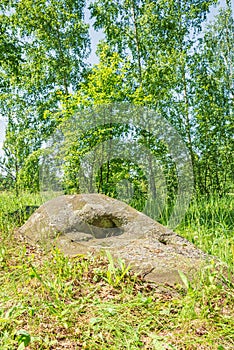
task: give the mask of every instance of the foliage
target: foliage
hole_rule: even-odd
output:
[[[188,149],[193,170],[196,195],[217,193],[221,196],[233,190],[233,140],[232,136],[233,102],[233,22],[231,4],[227,2],[226,10],[221,10],[215,20],[201,32],[211,5],[217,4],[217,0],[181,1],[162,0],[158,1],[120,0],[116,1],[96,0],[89,5],[95,28],[104,30],[105,38],[98,46],[99,63],[88,69],[85,63],[89,49],[88,25],[83,22],[85,1],[41,1],[21,0],[1,3],[1,70],[0,74],[1,86],[0,113],[8,119],[8,124],[4,149],[5,155],[0,162],[6,186],[14,187],[17,193],[21,190],[39,191],[39,180],[38,173],[40,150],[52,135],[57,136],[56,130],[66,128],[66,122],[90,107],[126,102],[151,108],[175,128]],[[77,141],[71,141],[73,134],[66,135],[67,139],[62,155],[66,164],[64,171],[65,175],[63,188],[67,192],[80,192],[80,187],[78,174],[82,157],[104,141],[121,138],[129,132],[138,143],[150,150],[151,154],[161,162],[167,186],[168,200],[173,208],[178,186],[177,171],[165,146],[145,131],[129,126],[127,131],[116,125],[114,130],[107,119],[106,126],[93,128],[95,117],[91,116],[90,131],[75,134]],[[140,169],[132,162],[118,159],[119,171],[113,160],[102,164],[96,175],[96,186],[99,191],[117,197],[116,183],[127,178],[130,170],[137,173],[136,177],[127,179],[138,194],[131,204],[142,210],[146,187],[151,190],[152,198],[156,197],[157,184],[151,168],[150,179],[147,184]]]
[[[43,1],[20,0],[2,3],[1,15],[3,19],[3,35],[0,44],[5,45],[5,37],[9,36],[13,44],[10,52],[12,64],[7,63],[4,57],[2,68],[3,76],[3,95],[0,100],[0,111],[8,121],[6,140],[4,147],[5,153],[5,158],[1,164],[7,174],[13,181],[14,187],[18,193],[19,188],[26,189],[33,179],[32,190],[38,190],[38,177],[33,178],[28,170],[33,168],[36,174],[38,168],[37,153],[33,153],[39,150],[43,143],[54,130],[57,125],[54,119],[47,116],[57,111],[62,94],[68,96],[70,89],[76,89],[81,81],[84,68],[84,61],[89,48],[88,27],[83,21],[84,1]],[[19,184],[19,174],[22,169],[24,175]]]
[[[234,96],[233,75],[233,65],[234,57],[232,48],[234,44],[234,38],[233,34],[234,26],[234,20],[229,9],[220,11],[215,23],[207,28],[203,41],[200,41],[195,57],[194,71],[193,75],[196,82],[196,90],[194,98],[197,135],[195,143],[198,155],[197,175],[199,180],[199,185],[201,193],[217,193],[221,194],[232,191],[233,187],[233,139],[233,100]]]
[[[156,111],[170,122],[178,131],[186,144],[190,154],[194,175],[195,188],[198,193],[213,193],[217,191],[222,194],[229,190],[231,185],[230,170],[233,165],[228,164],[222,149],[232,150],[232,143],[230,134],[223,129],[230,130],[230,118],[234,118],[230,108],[233,98],[232,94],[233,58],[231,54],[232,41],[233,37],[232,32],[231,6],[217,17],[216,22],[207,29],[204,39],[200,37],[202,23],[206,17],[210,5],[217,1],[182,2],[168,1],[123,1],[113,2],[100,0],[91,4],[91,12],[95,22],[95,27],[104,31],[110,52],[116,51],[130,69],[125,75],[131,85],[131,101],[153,107]],[[202,50],[204,54],[204,64],[209,72],[205,75],[202,67]],[[217,54],[213,48],[213,41],[217,43],[219,61],[215,60]],[[204,91],[204,86],[208,86],[208,73],[213,87]],[[211,48],[210,55],[205,48],[208,44]],[[213,55],[216,68],[212,66]],[[201,86],[199,79],[206,82]],[[222,75],[226,70],[227,78]],[[214,138],[220,141],[212,143]],[[212,37],[220,38],[215,41]],[[218,136],[221,131],[222,137]],[[220,163],[216,162],[219,157]],[[209,71],[213,72],[211,77]],[[215,93],[217,97],[212,97]],[[219,119],[221,123],[216,123]],[[218,44],[222,41],[222,45]]]

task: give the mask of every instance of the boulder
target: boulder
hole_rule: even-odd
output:
[[[132,269],[147,280],[172,284],[180,282],[179,271],[183,272],[190,278],[198,271],[208,258],[205,254],[188,241],[149,217],[120,201],[101,194],[80,194],[78,195],[63,195],[48,201],[35,211],[26,223],[19,229],[19,233],[32,242],[41,244],[46,248],[57,246],[65,255],[72,256],[91,252],[95,253],[104,250],[109,250],[114,257],[123,259],[126,263],[131,265]]]

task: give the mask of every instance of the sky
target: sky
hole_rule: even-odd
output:
[[[91,41],[91,53],[88,62],[93,65],[98,63],[98,58],[95,53],[96,51],[97,45],[99,41],[100,40],[104,38],[102,31],[95,31],[92,26],[93,21],[89,19],[90,15],[88,10],[86,10],[85,13],[85,21],[89,23],[90,25],[90,30],[89,30]],[[2,118],[0,114],[0,157],[2,154],[2,148],[5,135],[6,122],[3,117]],[[211,21],[218,12],[218,8],[216,8],[212,7],[210,12],[208,15],[208,21]],[[226,0],[221,0],[220,2],[220,6],[224,7],[226,2]],[[232,6],[233,12],[234,14],[234,1],[232,1]]]

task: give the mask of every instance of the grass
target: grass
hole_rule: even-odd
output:
[[[234,200],[233,196],[228,196],[222,198],[212,197],[208,199],[204,198],[192,202],[183,222],[177,228],[177,232],[211,255],[217,256],[229,266],[231,271],[233,271],[234,265]]]
[[[234,348],[234,311],[233,284],[222,282],[218,273],[211,267],[203,271],[197,280],[191,283],[183,276],[184,286],[159,286],[153,283],[146,282],[133,275],[122,260],[115,265],[110,255],[66,257],[56,249],[47,254],[37,246],[32,246],[23,241],[19,242],[15,237],[15,227],[19,224],[7,213],[12,212],[25,205],[40,205],[40,198],[26,195],[19,199],[10,194],[2,193],[0,197],[0,344],[0,350],[27,349],[131,349],[209,349],[226,350]],[[228,266],[230,276],[233,271],[233,224],[231,214],[233,209],[230,197],[219,200],[213,198],[192,203],[184,221],[178,228],[177,232],[191,240],[202,249],[221,258]]]

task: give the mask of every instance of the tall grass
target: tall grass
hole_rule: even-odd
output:
[[[0,231],[2,234],[7,234],[12,232],[13,228],[18,226],[23,223],[21,219],[14,214],[18,210],[23,210],[25,206],[30,205],[41,205],[42,201],[41,196],[38,194],[24,193],[22,196],[18,197],[14,193],[10,192],[0,192]]]
[[[234,196],[228,195],[225,197],[213,196],[196,198],[192,199],[184,217],[179,224],[174,230],[181,235],[209,254],[219,257],[232,268],[234,263]],[[168,223],[170,216],[173,211],[173,207],[163,206],[161,202],[160,206],[157,201],[149,200],[145,210],[148,215],[164,225]]]
[[[202,197],[191,202],[188,210],[183,221],[181,223],[176,229],[177,232],[192,242],[198,247],[208,253],[220,257],[232,270],[234,265],[234,197],[226,195],[228,196],[221,198],[217,196],[206,198]]]

